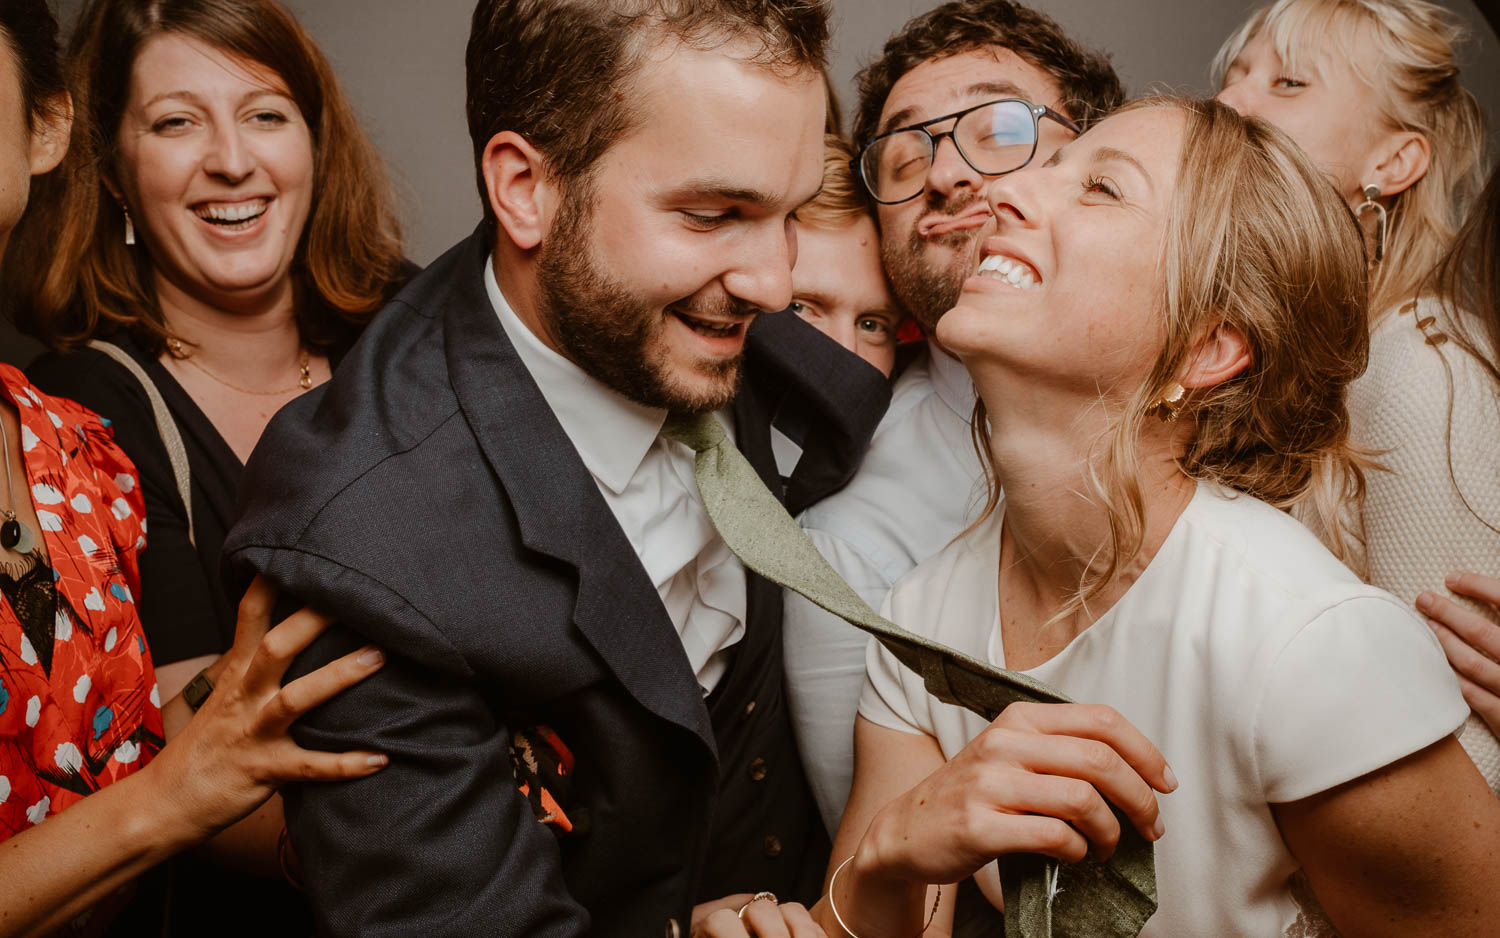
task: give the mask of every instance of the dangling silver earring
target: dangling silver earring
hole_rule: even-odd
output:
[[[124,217],[125,230],[124,235],[124,243],[128,246],[134,246],[136,242],[135,230],[131,216],[127,207],[122,204],[121,206]]]
[[[1381,194],[1378,185],[1368,184],[1363,187],[1364,201],[1355,210],[1356,217],[1362,225],[1364,215],[1371,210],[1375,213],[1375,245],[1373,255],[1373,263],[1378,264],[1383,260],[1387,228],[1387,213],[1385,207],[1377,201]]]

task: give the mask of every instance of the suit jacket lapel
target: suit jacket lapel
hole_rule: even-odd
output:
[[[529,548],[568,563],[577,570],[579,583],[573,621],[626,689],[648,710],[695,733],[716,753],[713,733],[701,692],[679,638],[637,556],[580,458],[502,329],[483,289],[482,265],[490,260],[483,236],[475,234],[445,305],[445,346],[455,392],[468,423],[516,513],[523,543]]]

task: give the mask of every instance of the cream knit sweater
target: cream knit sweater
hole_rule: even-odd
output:
[[[1500,390],[1477,361],[1451,341],[1442,341],[1447,316],[1436,303],[1406,304],[1382,317],[1373,330],[1368,370],[1350,386],[1351,437],[1355,443],[1385,453],[1378,458],[1390,472],[1369,472],[1362,521],[1369,581],[1410,603],[1424,590],[1433,590],[1481,611],[1500,625],[1496,610],[1448,594],[1442,583],[1448,573],[1465,569],[1500,577],[1500,494]],[[1471,714],[1459,739],[1496,793],[1500,795],[1500,745],[1478,716]]]

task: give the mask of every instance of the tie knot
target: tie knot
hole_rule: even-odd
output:
[[[725,440],[725,431],[711,412],[692,415],[673,413],[668,416],[661,430],[660,436],[685,444],[696,452],[700,452],[714,448]]]

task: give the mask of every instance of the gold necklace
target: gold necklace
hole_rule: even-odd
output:
[[[298,363],[299,377],[296,385],[272,390],[259,390],[242,387],[224,379],[196,361],[181,340],[171,336],[167,341],[168,346],[174,357],[195,368],[219,384],[241,393],[257,396],[280,396],[297,391],[310,389],[312,385],[310,366],[310,354],[306,347],[300,347]]]

